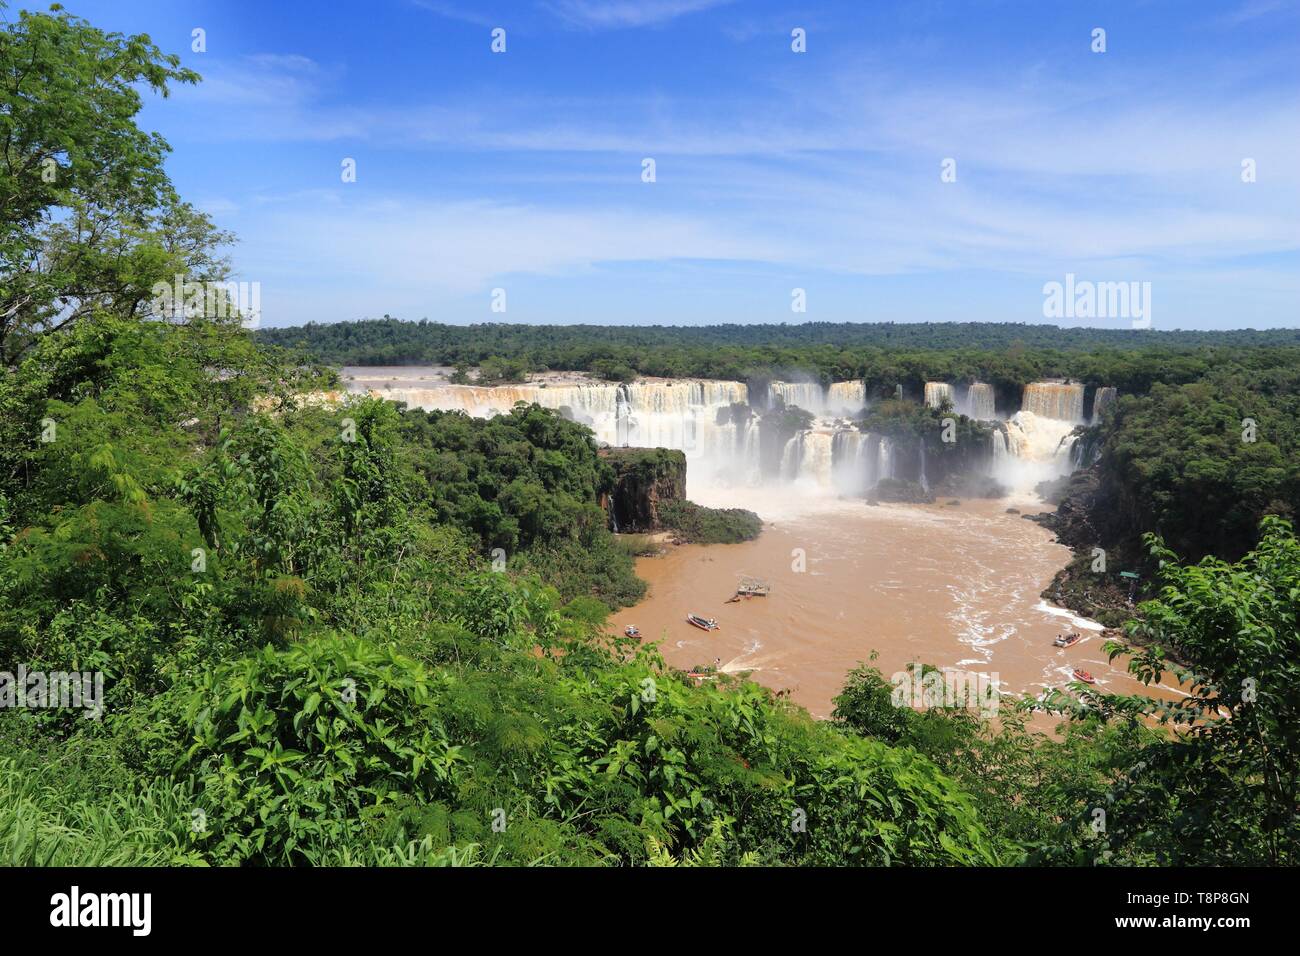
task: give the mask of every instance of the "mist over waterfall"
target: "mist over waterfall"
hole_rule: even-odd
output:
[[[995,476],[1004,484],[1016,490],[1028,490],[1041,481],[1055,478],[1073,471],[1077,464],[1071,452],[1076,439],[1072,432],[1083,419],[1084,385],[1053,382],[1036,382],[1025,386],[1021,410],[1014,414],[994,435],[993,444]]]

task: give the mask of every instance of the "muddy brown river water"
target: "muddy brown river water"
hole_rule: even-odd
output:
[[[755,501],[731,493],[703,504],[749,508],[772,517],[757,540],[735,545],[672,545],[665,556],[638,559],[637,573],[650,584],[646,600],[613,616],[613,626],[637,625],[646,641],[658,641],[667,663],[682,668],[711,664],[720,657],[724,673],[751,672],[753,679],[790,697],[818,717],[828,717],[847,673],[877,651],[876,665],[887,678],[913,661],[978,674],[1005,693],[1036,695],[1049,686],[1064,687],[1076,666],[1091,672],[1104,692],[1178,694],[1176,686],[1148,690],[1124,671],[1125,659],[1107,662],[1100,626],[1047,603],[1039,595],[1071,555],[1045,528],[1005,510],[1012,505],[1027,513],[1043,508],[1026,501],[964,501],[959,505],[866,505],[860,501],[825,500],[806,502],[771,495]],[[771,595],[727,603],[744,574],[762,579],[771,585]],[[1058,632],[1080,629],[1084,640],[1065,651],[1051,646]],[[685,622],[688,611],[717,619],[720,629],[707,633]]]

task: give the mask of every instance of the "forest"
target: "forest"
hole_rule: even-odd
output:
[[[303,342],[248,332],[238,319],[151,314],[149,289],[176,276],[223,280],[229,237],[179,195],[165,172],[166,143],[137,127],[142,85],[158,90],[199,81],[147,38],[110,34],[57,9],[0,23],[0,125],[12,147],[0,174],[0,830],[0,861],[8,865],[691,866],[1295,865],[1300,847],[1300,628],[1300,544],[1294,532],[1296,371],[1292,333],[1243,333],[1224,344],[1026,346],[1024,351],[922,349],[947,332],[898,326],[899,344],[813,343],[659,346],[593,342],[620,362],[708,362],[747,373],[756,354],[842,378],[901,368],[959,376],[997,352],[1011,375],[1036,375],[1054,361],[1130,393],[1098,427],[1120,483],[1161,581],[1128,629],[1139,674],[1186,673],[1191,695],[1175,703],[1084,690],[1006,708],[996,725],[959,708],[900,709],[871,661],[848,676],[831,720],[821,721],[740,675],[699,687],[647,646],[607,633],[606,614],[639,594],[630,555],[618,549],[599,503],[613,476],[586,428],[532,405],[489,422],[356,397],[334,406],[306,400],[336,375],[302,355]],[[688,513],[679,520],[696,535],[735,534],[744,516]],[[103,691],[69,707],[69,685],[45,677],[98,674]],[[1059,735],[1034,730],[1026,718],[1034,706],[1060,718]],[[1259,440],[1241,442],[1239,415],[1256,419]],[[1221,539],[1205,507],[1230,518]],[[343,353],[312,349],[327,364]]]

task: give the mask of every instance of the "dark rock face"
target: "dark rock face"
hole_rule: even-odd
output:
[[[1113,538],[1109,528],[1097,528],[1096,521],[1110,509],[1109,496],[1104,493],[1098,469],[1092,467],[1037,486],[1036,490],[1046,501],[1057,505],[1056,511],[1030,515],[1026,517],[1052,530],[1061,542],[1075,549],[1094,546]]]
[[[609,516],[611,530],[640,533],[662,530],[659,511],[661,502],[684,500],[687,462],[683,451],[658,448],[613,448],[602,450],[600,454],[613,468],[614,478],[611,490],[603,497],[601,502]]]
[[[878,502],[913,503],[932,503],[936,500],[934,494],[926,490],[917,482],[893,478],[887,478],[879,481],[869,495],[867,500]]]
[[[989,474],[993,462],[992,428],[988,425],[954,417],[953,441],[943,441],[944,430],[930,424],[920,433],[887,433],[894,446],[893,474],[896,478],[920,483],[923,474],[930,489],[940,496],[978,498],[997,498],[1005,496],[1006,490]]]
[[[1006,497],[1007,489],[990,476],[976,473],[977,474],[949,474],[933,486],[937,493],[945,495],[961,495],[972,498],[987,498],[992,499]]]
[[[1060,542],[1070,547],[1075,553],[1071,563],[1059,572],[1042,596],[1085,616],[1099,621],[1108,628],[1118,628],[1135,613],[1134,599],[1140,600],[1143,594],[1129,581],[1118,577],[1119,570],[1140,571],[1144,581],[1149,580],[1153,572],[1137,537],[1126,525],[1127,507],[1105,481],[1097,464],[1062,478],[1040,484],[1036,490],[1048,501],[1057,505],[1056,511],[1024,516],[1054,532]],[[1096,548],[1104,552],[1104,571],[1099,569]]]

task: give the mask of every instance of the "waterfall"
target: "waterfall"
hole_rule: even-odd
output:
[[[815,485],[824,488],[830,488],[833,483],[834,438],[832,433],[815,430],[803,430],[787,441],[782,453],[781,474],[783,479]]]
[[[988,421],[996,418],[994,390],[990,384],[976,382],[970,385],[967,393],[965,414],[972,419]]]
[[[1075,426],[1072,422],[1041,416],[1023,409],[1007,421],[994,437],[994,474],[998,481],[1016,490],[1029,491],[1039,482],[1068,474],[1076,466],[1070,451],[1076,439],[1072,434]]]
[[[1115,387],[1105,386],[1097,388],[1094,397],[1091,420],[1095,422],[1099,421],[1101,416],[1105,409],[1115,401],[1117,397],[1117,390]]]
[[[432,377],[390,381],[360,380],[360,368],[349,381],[349,388],[426,410],[458,410],[480,418],[509,412],[517,402],[535,403],[560,412],[590,427],[597,441],[610,446],[663,447],[684,451],[689,461],[688,483],[716,487],[762,484],[765,460],[769,481],[779,462],[762,452],[763,435],[757,414],[731,416],[731,406],[749,406],[749,390],[743,382],[693,379],[643,381],[627,384],[590,382],[536,383],[490,387],[448,384]],[[779,450],[780,479],[847,495],[863,494],[882,479],[895,477],[895,450],[889,438],[844,427],[830,416],[852,415],[867,405],[862,381],[835,382],[824,392],[818,383],[771,383],[770,394],[818,415],[811,428],[788,438]],[[992,435],[993,471],[1001,483],[1020,489],[1078,467],[1071,431],[1082,415],[1082,386],[1042,381],[1025,387],[1026,407]],[[993,388],[976,382],[959,396],[966,415],[988,421],[993,417]],[[932,406],[960,391],[945,382],[926,383],[925,399]],[[1093,404],[1102,408],[1114,400],[1114,389],[1099,389]],[[929,487],[927,451],[921,448],[920,483]]]
[[[924,403],[933,408],[940,408],[945,400],[955,406],[953,389],[950,384],[941,382],[926,382],[924,386]]]
[[[876,481],[894,477],[893,466],[893,455],[892,444],[890,440],[882,436],[878,448],[878,461],[876,471]]]
[[[865,491],[867,477],[864,472],[864,465],[862,453],[866,438],[861,432],[855,429],[840,429],[834,433],[832,444],[832,474],[834,486],[839,493],[846,495],[854,495]]]
[[[761,482],[762,478],[761,447],[760,426],[756,417],[752,417],[744,427],[743,451],[738,460],[744,464],[742,473],[749,484],[757,484]]]
[[[926,446],[923,437],[920,442],[920,465],[919,482],[925,492],[929,493],[929,484],[926,471]]]
[[[846,415],[854,415],[867,406],[864,382],[860,381],[835,382],[829,386],[826,402],[827,411],[833,414]]]
[[[798,474],[800,453],[799,445],[802,432],[788,439],[783,449],[780,469],[782,478],[788,480],[794,480]]]
[[[626,385],[619,387],[616,400],[616,444],[622,447],[629,445],[629,433],[631,413],[631,404]]]
[[[769,386],[769,396],[781,398],[786,406],[796,406],[816,414],[823,414],[826,410],[825,396],[821,384],[813,382],[792,383],[784,382],[772,382]]]
[[[800,433],[800,454],[798,478],[815,483],[817,486],[829,489],[833,483],[833,434],[825,431],[817,430],[808,430]]]
[[[1084,386],[1080,384],[1069,384],[1057,382],[1036,382],[1025,386],[1022,404],[1022,410],[1044,418],[1073,423],[1083,422],[1083,408]]]

